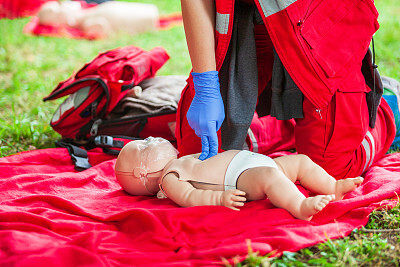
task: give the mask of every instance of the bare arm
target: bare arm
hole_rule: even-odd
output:
[[[215,39],[214,35],[215,23],[215,5],[214,0],[181,0],[182,14],[186,38],[193,69],[194,72],[203,72],[216,70],[215,55]]]
[[[197,189],[191,184],[188,182],[179,180],[175,173],[168,173],[162,181],[162,186],[168,198],[169,198],[179,205],[183,207],[210,205],[225,206],[234,210],[238,210],[237,206],[243,206],[247,198],[243,197],[245,193],[239,190],[218,191]]]

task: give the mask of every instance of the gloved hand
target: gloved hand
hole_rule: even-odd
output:
[[[221,97],[220,90],[219,80],[217,71],[207,71],[209,72],[197,73],[192,72],[195,91],[195,95],[187,113],[187,119],[190,126],[195,132],[197,136],[201,138],[202,152],[199,158],[201,161],[217,154],[218,150],[218,138],[217,133],[225,117],[224,109],[224,105]]]

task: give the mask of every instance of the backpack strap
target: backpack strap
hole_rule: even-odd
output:
[[[81,148],[70,143],[68,143],[64,141],[57,141],[55,146],[60,147],[67,148],[69,154],[75,166],[75,170],[79,171],[83,171],[91,167],[92,167],[88,160],[88,158],[87,151]]]
[[[114,155],[118,155],[123,146],[127,144],[128,142],[136,140],[143,140],[143,138],[139,138],[126,136],[121,136],[117,135],[115,136],[99,135],[94,138],[92,142],[91,146],[97,147],[101,147],[102,148],[104,153]]]
[[[89,162],[88,157],[87,150],[92,149],[98,147],[102,148],[103,152],[107,154],[114,155],[118,155],[123,146],[129,142],[135,140],[143,140],[143,138],[138,138],[126,136],[112,136],[100,135],[92,139],[86,144],[84,145],[85,149],[81,148],[71,139],[61,139],[55,143],[57,147],[67,148],[69,154],[75,166],[75,170],[79,171],[83,171],[87,169],[93,167]]]

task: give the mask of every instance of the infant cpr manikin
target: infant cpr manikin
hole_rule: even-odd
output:
[[[105,37],[121,32],[132,35],[156,29],[159,19],[158,9],[155,5],[149,4],[114,1],[105,2],[89,8],[83,8],[79,2],[75,1],[51,1],[43,4],[40,9],[37,15],[40,24],[58,27],[63,26],[75,28],[81,30],[88,36]]]
[[[331,201],[342,199],[345,194],[357,188],[363,181],[363,177],[349,178],[337,181],[307,156],[298,154],[279,157],[273,159],[264,155],[248,151],[230,150],[218,154],[203,161],[198,159],[200,153],[177,158],[177,151],[166,139],[150,137],[144,140],[133,141],[124,146],[120,153],[116,162],[115,169],[116,178],[125,191],[133,195],[160,195],[161,193],[182,207],[187,207],[205,205],[215,205],[224,206],[236,210],[244,206],[246,201],[260,200],[268,198],[274,206],[285,209],[297,218],[307,220],[320,211]],[[307,197],[303,195],[295,185],[298,180],[303,187],[318,195]]]

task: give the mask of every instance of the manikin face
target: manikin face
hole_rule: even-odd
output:
[[[115,167],[116,176],[118,181],[124,190],[133,195],[152,195],[157,193],[159,189],[159,180],[165,166],[172,160],[177,158],[177,151],[167,140],[160,138],[155,138],[151,137],[144,140],[133,141],[124,146],[119,155]]]

